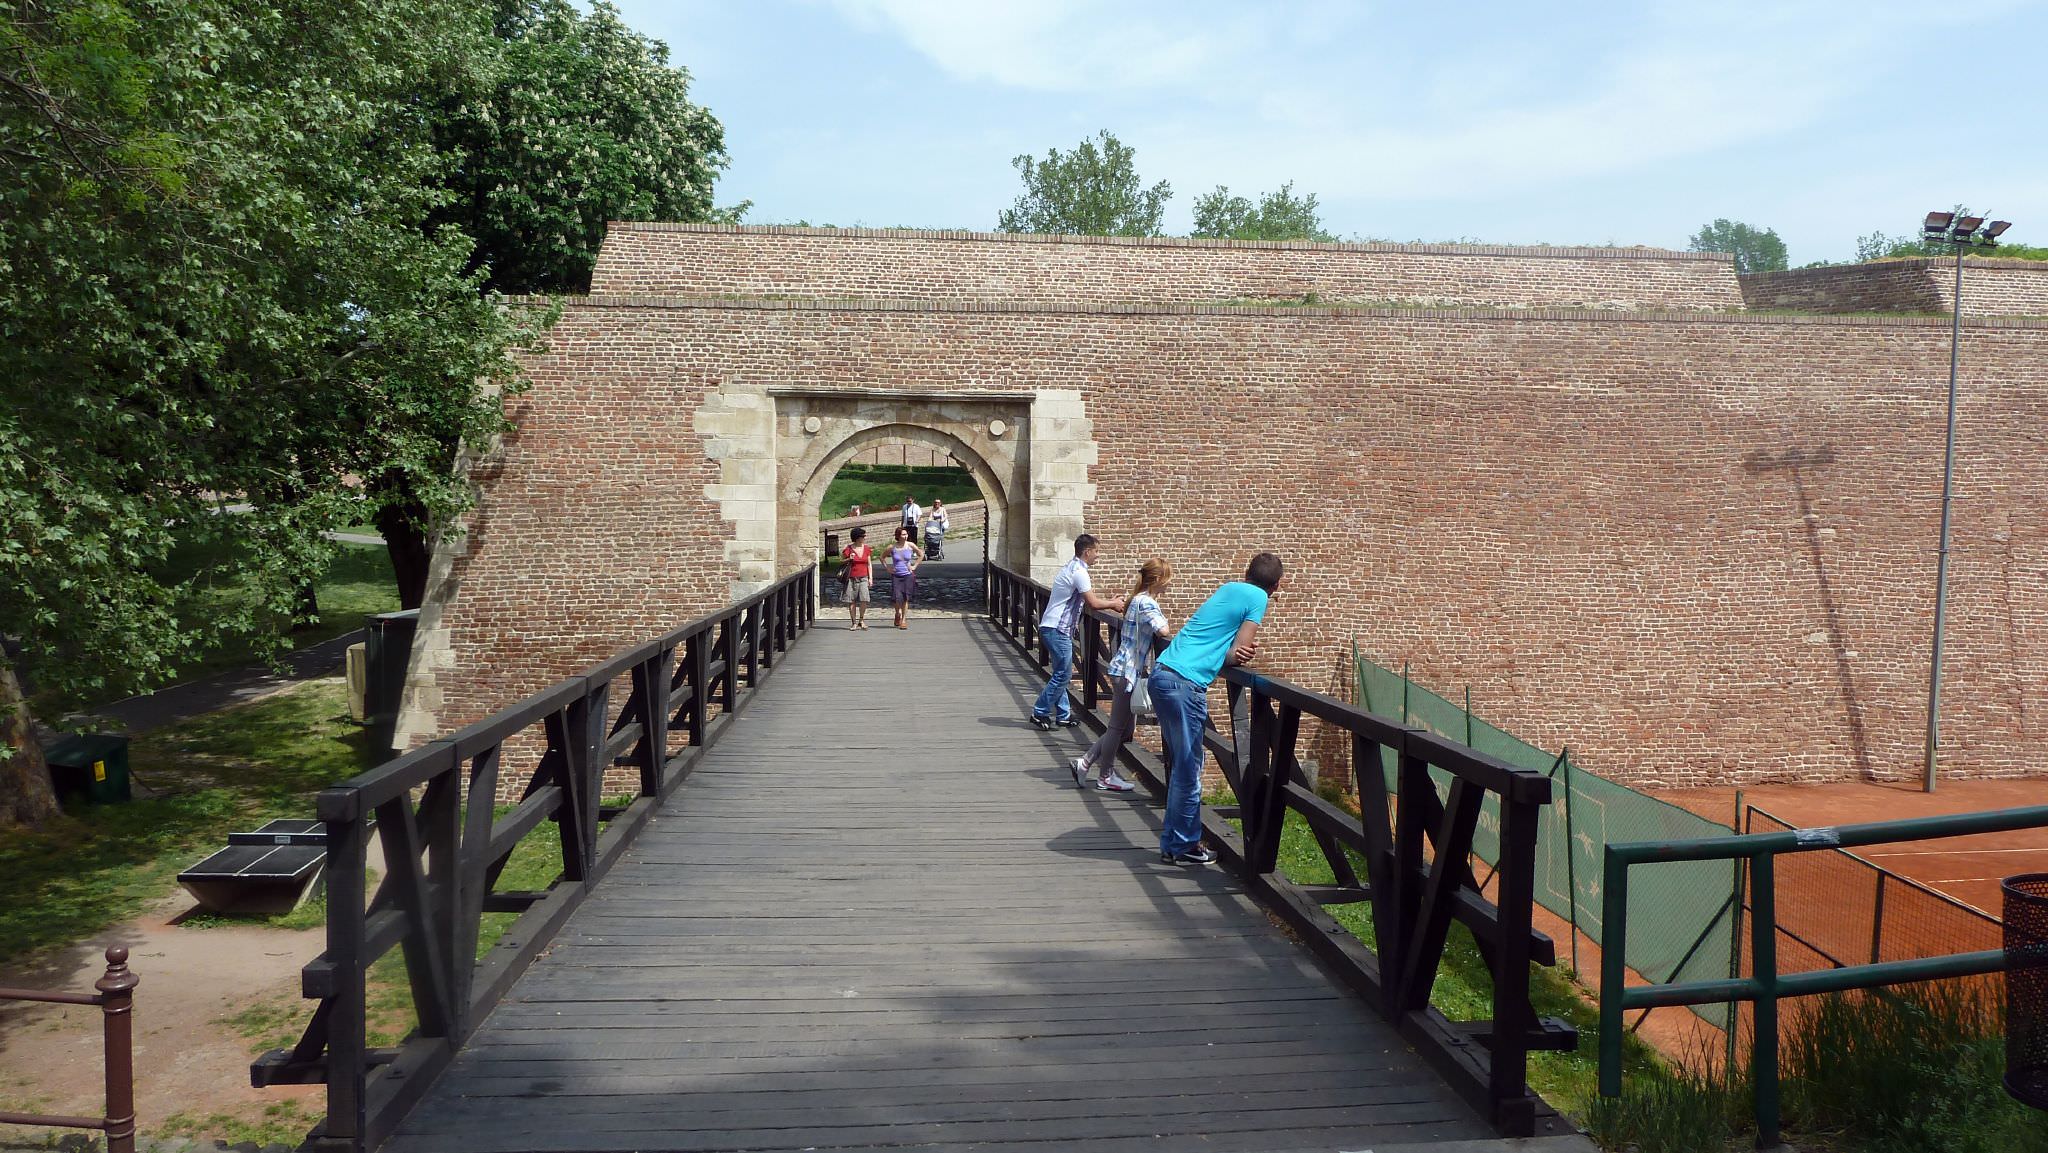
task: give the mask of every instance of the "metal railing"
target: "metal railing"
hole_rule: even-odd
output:
[[[0,987],[0,1000],[72,1005],[98,1006],[102,1012],[105,1083],[105,1116],[98,1118],[0,1111],[0,1124],[98,1130],[106,1134],[107,1153],[134,1153],[136,1132],[133,1083],[132,1012],[134,990],[140,981],[127,967],[128,949],[115,945],[105,950],[106,969],[90,994],[21,989]]]
[[[1772,1147],[1781,1141],[1778,1001],[1788,998],[1998,972],[2005,967],[2004,953],[1996,949],[1786,973],[1779,970],[1776,859],[1781,855],[1854,848],[1869,845],[2048,827],[2048,805],[2015,809],[1689,840],[1610,843],[1604,865],[1602,962],[1600,987],[1599,1092],[1606,1097],[1620,1096],[1623,1019],[1629,1010],[1679,1005],[1749,1002],[1754,1006],[1750,1059],[1759,1147]],[[1748,873],[1751,976],[1635,986],[1626,984],[1626,918],[1631,868],[1647,864],[1705,860],[1743,861]]]
[[[810,565],[751,596],[663,635],[478,722],[319,794],[316,807],[327,834],[327,947],[302,973],[303,995],[320,1003],[296,1047],[265,1054],[250,1067],[254,1085],[325,1083],[326,1115],[309,1140],[315,1149],[366,1153],[388,1138],[473,1031],[730,723],[815,618],[816,568]],[[402,949],[418,1026],[395,1048],[372,1049],[367,1040],[366,989],[369,966],[396,947]],[[516,845],[545,820],[560,829],[561,873],[546,890],[498,892],[496,885]],[[535,737],[543,748],[519,803],[498,817],[495,802],[506,745]],[[638,771],[636,796],[625,806],[602,805],[605,772],[615,766]],[[481,917],[489,912],[520,915],[492,948],[478,958]],[[386,873],[373,898],[367,894],[369,838],[379,836]],[[628,691],[622,708],[610,712],[615,681]]]
[[[1205,838],[1245,879],[1248,890],[1294,929],[1332,973],[1369,1001],[1505,1136],[1526,1136],[1562,1126],[1526,1083],[1529,1052],[1575,1048],[1577,1033],[1561,1021],[1536,1019],[1529,997],[1530,966],[1555,964],[1554,944],[1531,926],[1537,817],[1551,798],[1552,782],[1428,732],[1247,668],[1224,670],[1232,731],[1226,736],[1211,725],[1203,743],[1237,798],[1241,833],[1215,808],[1204,809]],[[1491,1021],[1452,1022],[1428,1003],[1453,920],[1470,928],[1493,975]],[[1049,666],[1037,626],[1049,590],[1014,572],[990,563],[985,575],[989,619],[1042,668]],[[1296,755],[1306,717],[1347,734],[1361,812],[1354,815],[1313,792]],[[1122,623],[1118,613],[1086,610],[1074,658],[1082,682],[1077,712],[1099,728],[1110,690],[1105,671]],[[1288,813],[1299,814],[1323,852],[1336,883],[1312,887],[1291,882],[1277,864]],[[1468,863],[1482,800],[1497,797],[1501,816],[1497,901],[1487,900]],[[1325,905],[1370,902],[1375,945],[1369,949],[1330,915]],[[1122,762],[1159,797],[1165,792],[1164,765],[1134,741],[1125,745]],[[1391,792],[1381,768],[1383,747],[1398,757],[1397,779]],[[1431,770],[1448,775],[1448,791],[1440,794]]]

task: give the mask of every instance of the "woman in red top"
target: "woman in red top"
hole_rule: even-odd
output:
[[[864,543],[867,530],[857,527],[851,533],[851,544],[842,550],[841,557],[846,563],[846,579],[845,594],[850,614],[850,628],[857,630],[866,630],[865,617],[871,594],[871,547]]]

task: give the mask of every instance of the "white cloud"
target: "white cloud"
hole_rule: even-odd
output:
[[[956,80],[989,82],[1024,89],[1060,92],[1148,89],[1177,86],[1200,79],[1232,52],[1232,20],[1193,18],[1180,8],[1067,0],[832,0],[833,7],[864,28],[887,28]]]
[[[850,20],[892,33],[957,81],[1073,95],[1127,142],[1139,145],[1146,175],[1171,173],[1182,188],[1295,180],[1326,198],[1471,200],[1642,167],[1796,132],[1824,117],[1915,45],[1919,10],[1896,5],[1675,6],[1558,24],[1539,17],[1501,31],[1482,5],[1451,15],[1313,3],[1223,6],[1077,0],[830,0]]]

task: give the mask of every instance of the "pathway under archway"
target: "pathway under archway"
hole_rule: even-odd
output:
[[[1096,494],[1086,475],[1097,451],[1079,392],[1068,391],[909,391],[896,389],[763,386],[728,379],[697,414],[696,428],[705,438],[707,456],[720,462],[720,482],[706,488],[735,529],[726,554],[735,567],[734,595],[750,592],[818,556],[820,503],[833,476],[848,459],[879,442],[920,443],[951,454],[969,470],[988,504],[990,559],[1049,581],[1084,522],[1085,507]]]

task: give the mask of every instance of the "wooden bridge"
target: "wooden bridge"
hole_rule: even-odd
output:
[[[1027,654],[1043,589],[990,567],[986,617],[922,616],[906,631],[816,619],[810,571],[321,796],[332,847],[329,948],[304,979],[319,1007],[302,1043],[256,1064],[256,1083],[325,1081],[328,1107],[315,1147],[412,1153],[618,1150],[1135,1149],[1294,1150],[1507,1149],[1500,1135],[1539,1135],[1535,1148],[1588,1149],[1522,1082],[1527,1049],[1569,1040],[1528,1013],[1526,971],[1549,944],[1529,931],[1528,863],[1548,782],[1275,680],[1233,673],[1238,719],[1210,746],[1244,806],[1208,819],[1223,865],[1190,869],[1158,863],[1156,799],[1076,791],[1064,761],[1079,750],[1074,735],[1036,733],[1024,719],[1043,675]],[[1473,925],[1501,974],[1494,1015],[1515,1029],[1449,1023],[1425,1004],[1450,919]],[[1304,710],[1352,728],[1367,805],[1396,820],[1351,817],[1302,787],[1292,747]],[[394,947],[404,950],[420,1027],[395,1050],[366,1048],[363,995],[368,964]],[[544,892],[493,892],[506,853],[545,819],[561,824],[564,876]],[[1309,817],[1341,883],[1318,891],[1292,886],[1275,868],[1280,817],[1290,808]],[[1501,906],[1486,901],[1464,866],[1482,795],[1502,803]],[[545,744],[523,803],[501,814],[488,802],[519,738],[534,728]],[[1319,903],[1374,897],[1382,961],[1329,920]],[[1095,705],[1114,617],[1090,614],[1080,705]],[[628,806],[603,805],[605,768],[631,767],[639,796]],[[479,915],[494,910],[522,916],[476,963]],[[387,868],[376,898],[364,893],[372,817]],[[1399,805],[1389,806],[1378,749],[1400,754]],[[1125,768],[1158,787],[1158,763],[1134,747]]]

